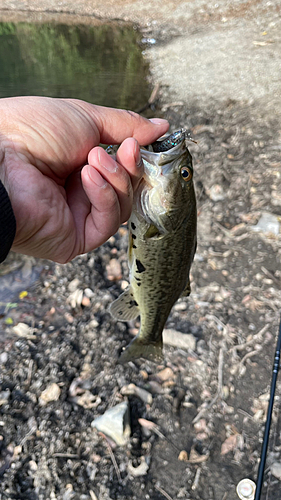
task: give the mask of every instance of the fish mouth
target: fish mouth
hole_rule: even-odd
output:
[[[181,161],[182,156],[189,153],[186,144],[186,131],[183,129],[172,134],[160,141],[157,141],[150,146],[150,148],[158,149],[160,151],[153,151],[141,148],[141,156],[144,161],[145,173],[150,176],[156,178],[162,175],[166,176],[173,172],[177,162]]]
[[[158,153],[165,152],[169,151],[180,144],[185,140],[187,135],[185,129],[180,129],[180,130],[173,133],[168,136],[167,136],[162,139],[158,140],[151,144],[151,145],[153,152]]]

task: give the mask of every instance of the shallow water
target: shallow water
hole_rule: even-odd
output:
[[[56,24],[0,23],[0,97],[6,97],[18,95],[37,95],[57,97],[69,97],[82,99],[101,105],[137,110],[147,102],[150,93],[147,81],[148,67],[143,58],[139,34],[132,26],[118,26],[114,24],[106,24],[98,26],[79,26]]]

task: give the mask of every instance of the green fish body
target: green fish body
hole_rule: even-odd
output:
[[[162,141],[158,141],[149,147],[152,151],[141,149],[145,173],[134,198],[133,211],[128,223],[129,229],[129,240],[128,257],[130,273],[130,286],[110,307],[110,312],[117,319],[127,321],[134,319],[140,315],[141,319],[141,327],[138,334],[121,355],[120,362],[125,362],[141,357],[158,362],[163,359],[162,348],[162,332],[172,307],[181,295],[189,295],[190,291],[189,273],[196,249],[196,221],[197,217],[195,193],[192,179],[193,175],[192,158],[186,146],[185,131],[178,131]]]

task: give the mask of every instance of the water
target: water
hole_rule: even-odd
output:
[[[150,91],[147,81],[148,67],[143,58],[139,33],[132,27],[107,24],[96,26],[79,26],[56,24],[0,23],[0,97],[7,97],[19,95],[35,95],[57,97],[79,98],[97,104],[128,109],[137,110],[147,103]]]

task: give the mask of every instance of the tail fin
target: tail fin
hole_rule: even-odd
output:
[[[162,339],[156,343],[146,342],[142,340],[139,336],[135,337],[122,353],[118,361],[123,364],[124,363],[131,361],[138,358],[144,358],[157,363],[161,363],[163,360],[163,355],[162,348],[163,346]]]

